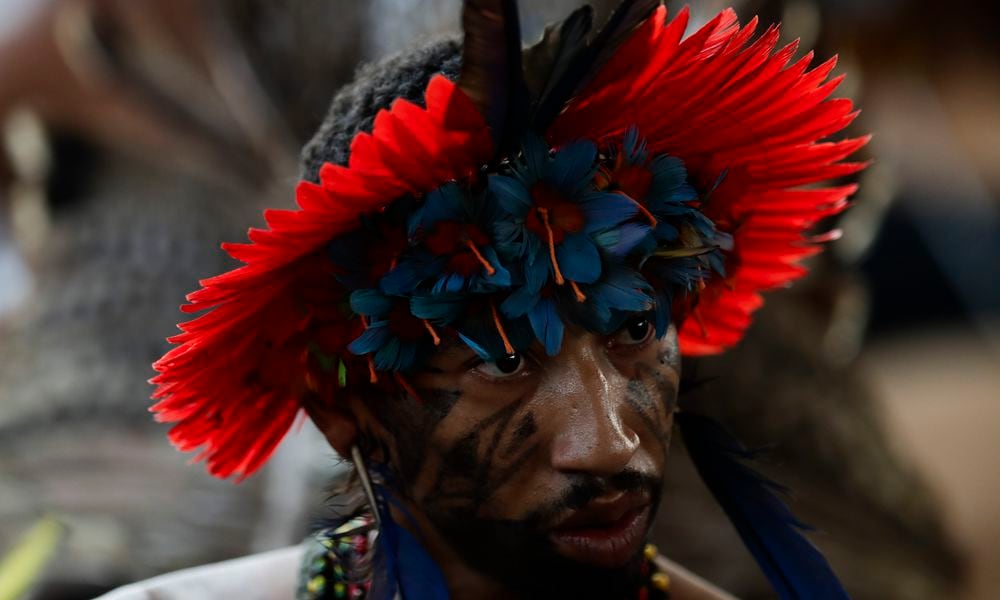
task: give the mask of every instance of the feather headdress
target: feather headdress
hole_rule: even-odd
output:
[[[175,348],[156,363],[156,418],[174,424],[169,437],[183,451],[199,449],[213,475],[247,477],[263,464],[292,425],[306,396],[336,402],[343,387],[354,382],[400,382],[444,335],[456,335],[484,357],[496,357],[539,340],[550,354],[557,354],[567,320],[597,331],[614,330],[629,312],[649,311],[661,336],[672,316],[684,315],[679,334],[683,354],[715,354],[739,342],[766,290],[783,286],[806,273],[798,262],[820,250],[808,233],[819,220],[844,210],[854,185],[820,187],[820,183],[862,170],[864,163],[842,161],[867,142],[867,137],[825,142],[858,115],[849,99],[828,99],[842,78],[829,79],[835,59],[810,69],[812,53],[792,63],[796,43],[777,49],[778,29],[772,26],[756,37],[757,19],[741,27],[730,9],[685,38],[690,13],[684,8],[671,21],[658,1],[624,1],[602,29],[592,31],[590,8],[581,8],[522,52],[515,0],[467,0],[462,67],[457,81],[434,75],[420,103],[398,99],[353,140],[346,165],[324,164],[318,182],[302,181],[295,190],[299,209],[266,211],[267,228],[250,230],[250,243],[223,246],[243,267],[204,281],[182,310],[201,315],[181,325]]]
[[[299,209],[266,211],[267,228],[250,230],[250,243],[223,246],[243,267],[202,282],[182,310],[201,315],[182,325],[173,350],[156,363],[156,418],[174,424],[169,436],[181,450],[200,450],[212,475],[248,477],[268,459],[310,396],[333,404],[352,383],[408,385],[406,379],[445,335],[456,336],[485,359],[494,359],[538,341],[550,355],[558,354],[566,321],[600,332],[615,331],[629,314],[648,313],[662,336],[672,318],[683,316],[678,335],[682,354],[713,354],[737,344],[762,302],[761,292],[786,285],[806,272],[800,261],[818,252],[823,236],[808,237],[817,222],[844,209],[855,187],[821,185],[864,168],[863,162],[841,162],[867,142],[867,137],[829,141],[858,115],[850,100],[829,98],[842,78],[829,79],[835,58],[810,69],[811,53],[792,63],[796,42],[777,50],[777,26],[756,35],[757,19],[742,27],[729,9],[686,38],[687,8],[669,21],[666,9],[654,0],[624,0],[602,28],[593,32],[591,9],[583,7],[522,50],[516,0],[465,0],[462,70],[455,82],[439,74],[429,81],[421,104],[398,99],[352,140],[346,165],[324,164],[316,182],[302,181],[295,190]],[[824,559],[798,532],[799,524],[772,492],[777,488],[739,463],[746,453],[719,428],[697,417],[681,414],[679,421],[697,467],[782,597],[846,597]],[[387,547],[406,546],[386,530]]]

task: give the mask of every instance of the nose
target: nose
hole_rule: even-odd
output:
[[[629,465],[640,444],[639,436],[622,418],[622,404],[626,394],[627,380],[608,359],[599,344],[588,343],[587,336],[582,339],[566,340],[559,357],[557,371],[550,374],[555,385],[553,403],[554,414],[560,425],[553,438],[550,458],[553,468],[560,471],[610,476],[619,473]]]

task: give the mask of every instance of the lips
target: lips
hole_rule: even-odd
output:
[[[607,502],[596,501],[570,514],[549,530],[549,538],[561,555],[580,562],[600,567],[611,568],[622,566],[638,553],[649,524],[650,512],[650,501],[647,495],[635,493],[621,495]]]

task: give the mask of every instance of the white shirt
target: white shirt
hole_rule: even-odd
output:
[[[209,600],[235,598],[243,600],[293,600],[304,549],[300,545],[179,571],[122,587],[102,596],[96,600]]]

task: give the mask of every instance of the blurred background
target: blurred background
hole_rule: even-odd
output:
[[[117,585],[172,570],[298,542],[324,512],[325,488],[337,461],[307,424],[290,437],[262,473],[239,485],[214,480],[174,451],[147,411],[152,362],[165,351],[184,297],[200,279],[234,266],[217,244],[241,239],[266,206],[292,206],[299,148],[317,127],[335,90],[350,78],[357,65],[457,29],[460,0],[0,0],[0,600],[90,598]],[[944,5],[920,0],[736,0],[740,20],[784,21],[785,42],[797,37],[822,60],[839,52],[838,73],[849,73],[838,94],[854,98],[864,111],[849,134],[875,133],[854,207],[835,224],[845,230],[799,286],[772,294],[743,345],[724,357],[687,362],[684,370],[703,383],[683,401],[717,416],[751,445],[768,445],[763,470],[793,489],[793,509],[818,530],[814,536],[855,598],[992,600],[1000,582],[1000,374],[1000,51],[992,2],[961,0]],[[667,554],[743,598],[771,598],[765,582],[702,487],[678,443],[654,539]],[[579,0],[522,3],[525,40],[578,5]],[[693,0],[696,26],[730,3]],[[606,15],[614,0],[591,2]]]

